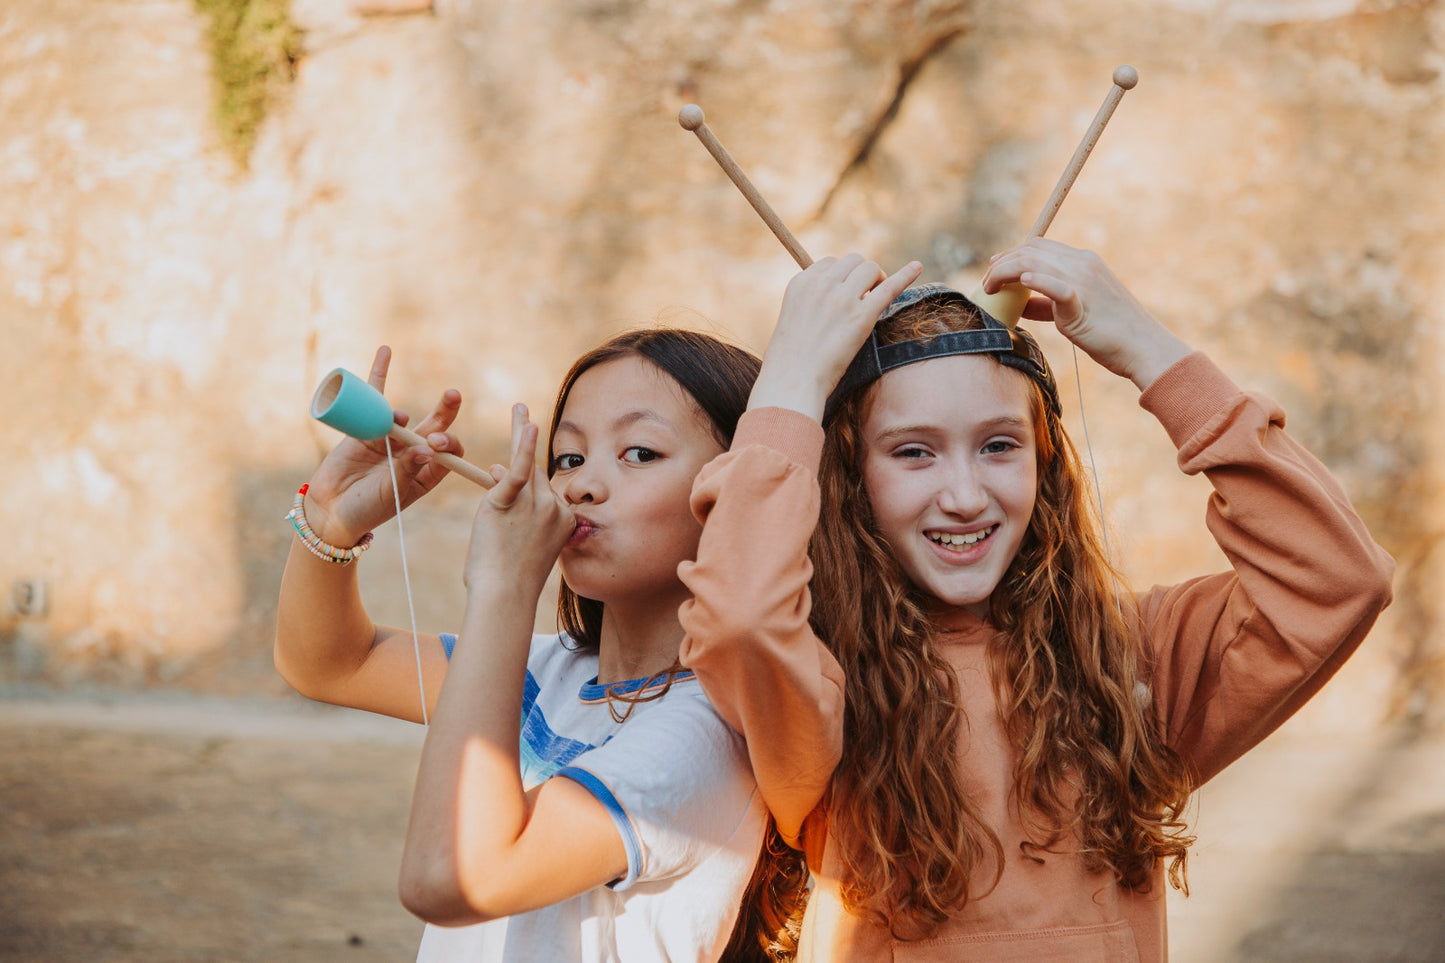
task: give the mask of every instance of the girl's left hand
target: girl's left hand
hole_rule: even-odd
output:
[[[1022,314],[1025,319],[1050,322],[1067,338],[1108,370],[1134,381],[1142,391],[1174,363],[1190,352],[1189,346],[1154,318],[1119,280],[1097,254],[1036,236],[993,257],[983,280],[983,291],[993,293],[1009,282],[1019,282],[1033,292]]]
[[[565,502],[552,491],[544,470],[535,461],[539,427],[529,420],[526,405],[513,406],[511,467],[494,466],[491,471],[498,483],[484,496],[474,521],[463,580],[469,589],[484,582],[510,581],[518,590],[539,595],[557,557],[576,527],[575,516]]]

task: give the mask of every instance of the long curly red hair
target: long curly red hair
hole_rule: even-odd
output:
[[[988,654],[998,710],[1016,751],[1015,798],[1033,838],[1022,847],[1033,859],[1070,839],[1078,839],[1087,868],[1109,873],[1126,889],[1146,889],[1160,860],[1168,858],[1170,883],[1183,890],[1189,838],[1182,818],[1194,785],[1184,763],[1163,739],[1162,723],[1147,705],[1149,663],[1122,581],[1107,558],[1079,459],[1037,379],[1030,379],[1037,448],[1038,493],[1029,531],[989,602],[989,620],[999,635]],[[889,927],[897,939],[920,939],[995,885],[1003,870],[1003,846],[964,791],[955,751],[963,719],[953,672],[941,654],[923,602],[878,531],[862,478],[860,433],[874,390],[861,390],[843,401],[830,418],[820,472],[822,513],[813,541],[813,625],[840,661],[847,678],[844,752],[833,782],[830,826],[843,860],[843,895],[849,907]],[[924,301],[879,324],[877,334],[881,346],[983,326],[971,303]]]

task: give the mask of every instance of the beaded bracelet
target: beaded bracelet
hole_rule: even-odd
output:
[[[315,556],[325,561],[338,564],[349,564],[361,555],[372,544],[373,536],[371,532],[366,533],[354,547],[342,549],[326,542],[314,533],[307,522],[304,512],[304,497],[308,490],[310,484],[303,484],[296,494],[290,512],[285,516],[295,530],[303,545]]]

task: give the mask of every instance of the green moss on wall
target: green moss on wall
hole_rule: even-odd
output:
[[[290,0],[195,0],[196,9],[207,18],[212,58],[215,103],[214,114],[222,142],[243,169],[249,166],[250,153],[269,107],[293,78],[295,63],[301,51],[301,34],[289,17]]]

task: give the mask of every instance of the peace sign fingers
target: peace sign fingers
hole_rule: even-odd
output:
[[[493,466],[491,473],[497,483],[482,500],[473,525],[464,578],[467,587],[487,586],[507,592],[509,597],[536,598],[563,546],[575,528],[575,517],[550,487],[544,471],[535,463],[540,429],[530,421],[526,405],[513,405],[511,460],[510,466]]]
[[[501,511],[510,510],[534,474],[536,447],[539,434],[539,428],[529,420],[526,405],[518,404],[512,408],[512,440],[511,463],[487,496],[486,501],[494,508]]]

